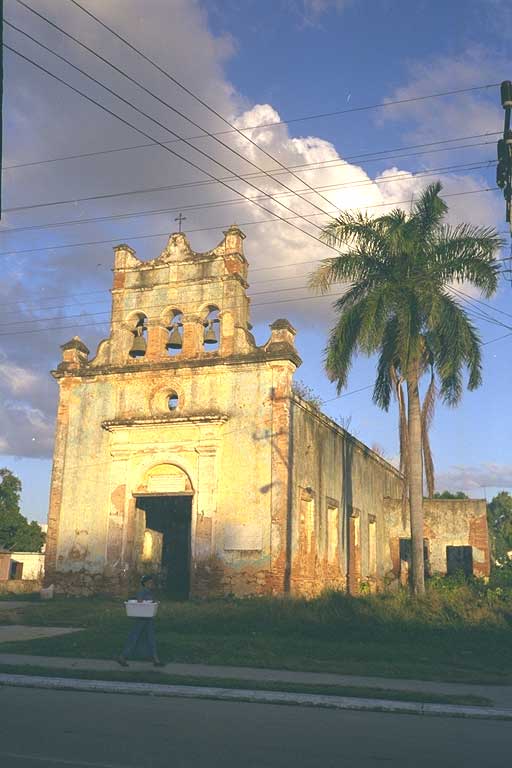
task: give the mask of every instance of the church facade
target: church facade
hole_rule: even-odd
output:
[[[207,253],[194,253],[184,233],[173,234],[162,254],[150,261],[141,261],[127,244],[114,248],[111,330],[91,360],[86,346],[77,336],[62,346],[62,361],[52,373],[60,387],[46,550],[46,582],[64,594],[126,593],[141,572],[158,572],[169,594],[177,598],[260,594],[313,596],[325,589],[373,590],[400,579],[407,567],[409,526],[401,503],[402,477],[394,467],[293,392],[293,374],[301,362],[294,342],[295,330],[286,319],[271,323],[269,341],[258,347],[251,332],[246,261],[241,229],[231,226],[218,246]],[[488,575],[489,565],[485,502],[429,502],[426,506],[426,545],[431,566],[440,573],[450,570],[450,560],[479,575]]]

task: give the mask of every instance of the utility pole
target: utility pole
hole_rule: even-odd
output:
[[[498,141],[497,148],[498,163],[497,164],[497,174],[496,178],[497,186],[503,190],[506,206],[506,220],[509,225],[512,234],[512,218],[511,214],[512,202],[512,131],[510,126],[511,120],[512,98],[512,81],[503,81],[501,84],[501,100],[502,106],[505,111],[503,138]]]
[[[2,158],[3,157],[2,150],[3,119],[3,0],[0,0],[0,217],[1,219],[2,205],[2,169],[3,165]]]

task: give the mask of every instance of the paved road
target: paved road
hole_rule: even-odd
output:
[[[432,718],[418,716],[349,712],[282,706],[179,699],[168,699],[123,695],[25,689],[2,687],[0,691],[0,764],[14,768],[204,768],[380,768],[385,765],[421,768],[499,768],[509,763],[512,725],[506,722]]]

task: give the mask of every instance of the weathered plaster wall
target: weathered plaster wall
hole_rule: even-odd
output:
[[[144,474],[154,465],[170,463],[180,467],[189,475],[194,493],[192,509],[193,593],[220,594],[270,590],[271,507],[278,489],[273,490],[273,390],[275,374],[272,364],[238,366],[221,364],[202,369],[182,367],[173,371],[140,371],[127,377],[120,374],[77,381],[70,397],[68,435],[56,562],[57,569],[113,577],[134,566],[141,543],[135,532],[141,531],[143,512],[136,510],[133,495],[143,482]],[[224,549],[225,528],[229,526],[232,540],[238,526],[251,526],[260,530],[258,550]],[[154,395],[171,387],[179,390],[181,405],[171,414]],[[201,545],[195,553],[196,527],[200,519]],[[94,585],[99,579],[84,579]]]
[[[346,587],[348,575],[350,591],[357,592],[361,581],[368,582],[372,589],[383,583],[385,542],[384,497],[400,497],[402,484],[401,477],[397,470],[332,421],[298,398],[294,398],[291,430],[293,438],[292,479],[290,506],[292,520],[291,529],[291,579],[292,591],[310,596],[316,594],[326,587],[341,588]]]
[[[44,554],[37,552],[11,552],[11,561],[13,560],[23,564],[22,579],[25,580],[42,580],[44,573]]]
[[[424,521],[425,537],[428,541],[429,559],[432,574],[445,574],[447,570],[446,546],[472,546],[473,562],[474,575],[487,578],[490,573],[490,556],[486,509],[486,502],[482,499],[453,499],[424,499]],[[394,499],[385,499],[387,534],[387,545],[384,553],[385,559],[385,569],[389,579],[398,578],[400,573],[399,539],[411,537],[408,515],[403,516],[401,503]]]

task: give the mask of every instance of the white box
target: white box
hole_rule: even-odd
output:
[[[126,613],[128,617],[139,618],[151,618],[157,615],[159,603],[151,601],[144,601],[140,602],[136,600],[129,600],[125,602]]]

